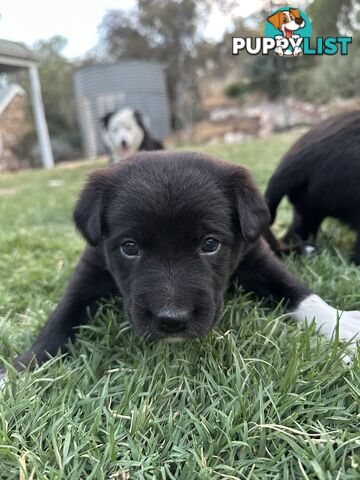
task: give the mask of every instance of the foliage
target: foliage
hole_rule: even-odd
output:
[[[138,0],[137,8],[131,11],[115,10],[110,11],[104,18],[100,27],[100,32],[107,56],[112,60],[118,60],[123,58],[150,59],[163,63],[166,69],[172,111],[173,127],[186,122],[187,109],[192,107],[197,98],[197,87],[194,70],[199,14],[200,10],[195,0],[186,0],[179,2],[175,0],[168,1],[158,0]],[[186,105],[182,104],[185,99]]]
[[[19,160],[24,162],[30,166],[35,168],[41,166],[41,161],[40,157],[35,155],[34,152],[38,139],[36,130],[35,130],[34,125],[17,143],[12,149],[14,153]]]
[[[351,25],[350,17],[352,12],[353,0],[314,0],[309,6],[308,11],[311,18],[315,35],[326,37],[331,36],[337,36],[340,34],[340,30],[348,30]],[[356,0],[355,3],[360,3]]]
[[[213,480],[228,479],[331,479],[354,480],[360,476],[359,412],[360,359],[347,368],[340,359],[345,347],[316,336],[312,325],[301,331],[285,317],[283,307],[236,290],[227,298],[223,318],[216,330],[205,339],[177,345],[145,344],[133,332],[125,320],[120,305],[104,305],[94,321],[81,329],[77,343],[66,357],[59,356],[35,372],[12,373],[0,397],[0,480],[31,479],[124,479]],[[0,206],[2,214],[0,272],[0,352],[7,359],[29,346],[63,291],[84,244],[71,223],[71,209],[88,172],[105,164],[95,162],[75,168],[58,168],[53,171],[24,172],[0,178]],[[351,309],[360,309],[359,270],[347,262],[352,238],[344,227],[336,223],[325,225],[320,241],[320,252],[304,261],[293,258],[287,259],[289,267],[329,302]],[[204,151],[251,167],[263,190],[274,167],[297,135],[293,133],[239,145],[213,145]],[[279,232],[289,220],[289,209],[284,207],[276,227]],[[63,181],[63,186],[51,187],[49,181],[54,179]]]
[[[261,25],[261,20],[259,15],[253,15],[245,19],[238,17],[233,18],[233,29],[224,32],[223,38],[218,42],[204,41],[198,44],[197,63],[200,68],[205,70],[204,76],[219,79],[226,79],[228,75],[230,78],[243,73],[246,70],[247,66],[252,60],[252,56],[246,56],[236,57],[231,55],[232,37],[240,36],[247,37],[262,36]]]
[[[360,58],[358,53],[360,49],[360,34],[356,33],[353,38],[353,43],[349,49],[349,54],[345,56],[338,55],[334,56],[325,56],[321,58],[318,64],[315,68],[304,69],[299,72],[290,79],[289,88],[290,93],[309,101],[316,103],[326,103],[338,97],[345,98],[358,97],[360,89]]]
[[[231,99],[237,99],[235,100],[243,101],[245,97],[249,90],[249,87],[245,82],[241,81],[235,81],[237,82],[232,82],[226,85],[224,89],[224,92],[225,96]]]
[[[35,43],[33,47],[34,52],[42,59],[39,69],[40,78],[42,83],[42,89],[44,104],[46,109],[49,127],[51,133],[66,131],[73,129],[76,125],[74,105],[73,78],[74,65],[67,58],[63,56],[62,52],[66,45],[67,41],[64,37],[59,36],[55,36],[47,40],[41,40]]]

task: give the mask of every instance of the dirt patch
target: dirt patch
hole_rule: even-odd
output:
[[[71,169],[78,168],[78,167],[100,163],[107,161],[108,157],[106,156],[100,156],[95,159],[87,160],[83,160],[81,159],[73,161],[60,162],[56,164],[55,168],[67,169]]]
[[[228,133],[240,133],[245,137],[251,137],[259,135],[260,125],[260,118],[257,116],[252,117],[239,118],[231,118],[217,122],[205,121],[200,122],[194,127],[193,134],[193,141],[196,143],[206,143],[214,141],[224,141],[224,136]]]
[[[0,196],[4,196],[11,195],[18,193],[19,190],[21,190],[21,188],[0,188]]]

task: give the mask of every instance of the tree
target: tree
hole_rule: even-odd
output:
[[[358,53],[360,49],[360,36],[359,32],[360,26],[358,16],[360,9],[360,0],[314,0],[309,7],[309,13],[312,19],[315,35],[320,36],[335,36],[346,34],[353,36],[353,41],[347,56],[338,55],[318,57],[314,68],[303,70],[290,78],[289,91],[295,93],[305,100],[320,103],[329,102],[336,97],[350,98],[358,95],[360,84],[360,63]]]
[[[331,36],[338,36],[340,28],[347,29],[350,25],[350,16],[354,3],[360,3],[355,0],[314,0],[310,5],[308,11],[311,18],[314,31],[317,35],[326,37]]]
[[[309,71],[304,70],[292,78],[289,86],[291,93],[295,94],[306,100],[316,103],[328,103],[338,97],[345,98],[351,98],[358,97],[360,88],[360,57],[358,53],[360,49],[360,33],[355,33],[351,47],[347,56],[338,55],[321,57],[318,65]]]
[[[209,7],[208,2],[191,0],[138,0],[136,8],[131,11],[115,10],[110,11],[103,19],[100,26],[102,53],[107,59],[114,61],[128,58],[141,59],[152,59],[162,63],[166,66],[173,127],[177,128],[191,122],[191,118],[195,115],[194,106],[198,99],[197,76],[197,68],[196,61],[198,44],[202,42],[199,33],[199,25],[203,20]]]

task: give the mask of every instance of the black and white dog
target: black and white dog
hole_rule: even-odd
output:
[[[106,114],[101,120],[103,140],[111,155],[110,164],[118,163],[126,156],[137,151],[147,151],[160,150],[164,149],[163,144],[152,137],[145,126],[141,115],[138,111],[127,108]]]
[[[14,364],[19,369],[44,362],[64,347],[80,325],[85,324],[98,308],[100,299],[121,295],[126,316],[136,332],[147,340],[160,340],[176,341],[204,337],[215,326],[221,317],[225,293],[232,279],[260,295],[287,300],[290,314],[296,321],[315,320],[319,331],[329,338],[333,335],[339,316],[339,335],[342,340],[360,339],[360,311],[338,312],[296,279],[273,253],[261,234],[268,228],[270,218],[267,206],[245,168],[196,153],[144,152],[128,157],[118,165],[93,172],[81,194],[74,211],[75,224],[87,241],[87,245],[64,295],[34,344],[26,353],[15,359]]]
[[[360,265],[360,111],[341,114],[323,122],[305,134],[298,140],[284,157],[270,180],[265,194],[273,222],[275,218],[278,205],[283,197],[287,196],[294,208],[294,215],[293,222],[283,240],[287,244],[296,243],[296,240],[307,241],[311,236],[315,237],[322,222],[327,217],[331,217],[341,220],[357,232],[357,240],[354,255],[354,261]]]

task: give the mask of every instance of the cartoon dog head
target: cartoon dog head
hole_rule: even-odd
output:
[[[299,9],[294,9],[292,8],[286,11],[279,11],[268,17],[267,19],[274,27],[282,32],[284,37],[291,38],[293,34],[293,32],[305,26],[305,20],[301,17]]]

